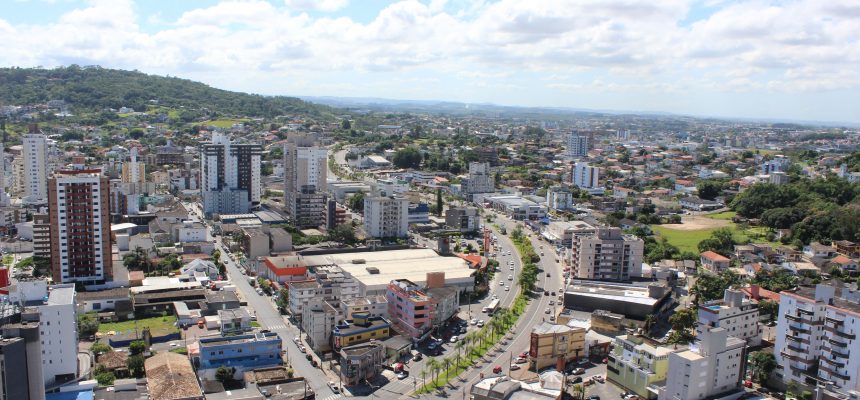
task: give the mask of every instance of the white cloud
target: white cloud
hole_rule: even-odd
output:
[[[344,8],[349,4],[349,0],[285,0],[285,4],[292,9],[303,10],[316,10],[328,12],[337,11]]]

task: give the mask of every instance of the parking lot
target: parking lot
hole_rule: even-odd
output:
[[[620,394],[624,392],[625,390],[608,381],[604,380],[604,383],[596,383],[586,386],[585,398],[595,395],[599,396],[601,400],[613,399],[620,399]],[[591,363],[586,368],[586,372],[580,376],[585,380],[595,375],[599,375],[605,378],[606,376],[606,364],[598,363],[597,364]]]

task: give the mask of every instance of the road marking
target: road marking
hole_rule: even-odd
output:
[[[321,400],[331,400],[343,398],[345,397],[341,394],[334,394],[332,395],[327,397]]]

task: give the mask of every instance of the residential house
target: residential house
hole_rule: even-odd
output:
[[[731,263],[730,259],[715,252],[711,251],[706,251],[700,254],[700,260],[702,267],[712,272],[717,273],[721,272],[729,268]]]

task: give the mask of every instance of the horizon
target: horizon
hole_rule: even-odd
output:
[[[771,1],[670,0],[659,4],[632,1],[523,3],[512,1],[355,1],[345,0],[223,1],[205,0],[169,3],[86,1],[33,1],[0,4],[0,38],[6,45],[2,66],[34,67],[38,66],[91,65],[192,79],[223,90],[298,97],[371,98],[395,101],[421,101],[646,114],[669,114],[707,118],[857,125],[860,121],[860,109],[853,105],[860,96],[860,24],[853,23],[860,14],[860,5],[847,2]]]

